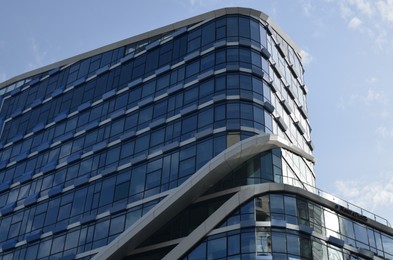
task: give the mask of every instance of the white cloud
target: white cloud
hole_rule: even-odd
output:
[[[198,4],[201,4],[201,1],[197,0],[190,0],[191,7],[192,6],[194,6]]]
[[[388,48],[389,52],[393,50],[393,38],[388,36],[392,34],[393,22],[393,0],[324,0],[328,2],[336,4],[340,11],[341,17],[348,23],[348,28],[352,29],[357,28],[362,25],[360,32],[367,35],[371,39],[373,40],[377,50],[384,51]]]
[[[336,181],[335,184],[336,188],[339,193],[339,196],[355,204],[368,210],[373,210],[378,207],[393,206],[393,174],[389,173],[384,176],[373,176],[375,177],[373,181],[366,180],[346,181]]]
[[[383,19],[389,22],[393,22],[393,0],[378,0],[376,3],[379,13]]]
[[[345,20],[346,20],[350,17],[353,16],[353,12],[352,10],[345,1],[341,1],[337,4],[339,4],[340,13],[342,18]]]
[[[354,17],[349,21],[348,26],[349,28],[353,29],[358,27],[363,23],[362,20],[361,21],[358,17]]]
[[[373,1],[365,0],[348,0],[348,1],[350,5],[354,5],[360,12],[370,17],[374,15],[374,10],[375,8],[372,3],[374,0]]]
[[[375,77],[372,77],[367,80],[368,84],[372,85],[373,84],[374,84],[379,80]]]
[[[375,43],[379,50],[384,50],[385,48],[385,46],[389,45],[388,34],[386,30],[384,29],[376,28],[378,29],[378,33],[375,38]]]
[[[366,105],[374,102],[381,103],[385,103],[387,102],[387,98],[383,91],[377,91],[373,89],[369,88],[371,89],[368,89],[367,95],[365,98]]]
[[[29,63],[29,68],[32,69],[43,66],[45,64],[45,60],[48,52],[40,50],[40,48],[34,37],[32,37],[31,40],[30,46],[32,55],[33,57],[33,61]]]
[[[366,94],[364,95],[354,94],[350,96],[350,100],[353,102],[358,103],[363,103],[364,105],[379,104],[387,104],[388,102],[388,98],[386,94],[382,91],[381,90],[377,90],[373,87],[372,87],[368,89]]]
[[[384,126],[379,126],[375,131],[375,133],[376,135],[381,137],[384,138],[392,138],[393,136],[393,129],[390,129]]]
[[[311,16],[313,9],[314,11],[314,7],[311,3],[311,1],[302,1],[302,6],[303,12],[305,16]]]
[[[305,50],[302,50],[301,49],[300,54],[302,58],[302,62],[304,65],[308,65],[313,61],[313,57],[306,51]]]

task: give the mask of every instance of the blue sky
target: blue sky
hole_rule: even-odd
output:
[[[125,0],[107,1],[98,0],[68,1],[36,0],[5,0],[0,3],[0,82],[22,73],[129,37],[162,26],[215,9],[231,6],[251,7],[263,11],[272,17],[303,50],[306,82],[309,89],[308,101],[313,141],[315,145],[317,184],[319,188],[355,203],[388,219],[393,223],[393,4],[393,0],[232,0],[159,0],[129,1]]]

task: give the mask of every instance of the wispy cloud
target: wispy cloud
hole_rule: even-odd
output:
[[[191,6],[199,5],[203,3],[203,1],[197,0],[191,0],[188,2],[192,5]]]
[[[358,94],[353,94],[350,98],[351,101],[355,103],[361,103],[365,105],[380,104],[388,104],[388,99],[387,95],[381,90],[378,90],[373,87],[370,87],[365,94],[362,95]]]
[[[378,79],[376,77],[372,77],[368,79],[367,78],[367,83],[371,85],[372,85],[378,82]]]
[[[378,136],[383,138],[384,139],[388,139],[393,138],[393,129],[389,128],[385,126],[380,126],[375,130],[375,134]]]
[[[340,12],[342,18],[346,20],[353,16],[353,12],[352,10],[345,1],[339,1],[338,4]],[[329,2],[331,2],[330,0]]]
[[[311,16],[312,13],[315,8],[314,7],[311,3],[312,2],[308,0],[308,1],[303,0],[301,3],[302,5],[303,14],[306,16]]]
[[[375,7],[373,4],[374,0],[371,1],[367,0],[347,0],[348,4],[356,7],[356,9],[360,11],[362,13],[370,17],[374,15],[375,11]]]
[[[376,29],[377,35],[376,33],[375,39],[375,43],[378,49],[380,50],[384,50],[386,46],[390,45],[389,44],[388,31],[387,33],[386,29],[382,28],[379,26],[377,26]]]
[[[313,56],[312,58],[311,54],[306,51],[302,49],[300,52],[301,58],[302,56],[302,61],[304,65],[309,65],[313,60]]]
[[[369,180],[355,180],[347,181],[341,180],[335,182],[335,186],[339,194],[339,196],[354,203],[369,210],[373,210],[378,207],[393,206],[393,173],[388,173],[380,176],[375,176],[374,180],[370,182]]]
[[[349,29],[359,28],[362,25],[360,32],[368,35],[370,39],[374,39],[374,43],[377,47],[377,50],[384,50],[388,47],[390,51],[393,51],[393,38],[388,36],[392,34],[393,24],[393,0],[324,0],[330,3],[335,3],[339,8],[341,16],[348,24]]]
[[[357,17],[356,16],[354,17],[349,21],[348,26],[349,28],[353,29],[358,27],[363,23],[362,20],[361,20]]]
[[[29,68],[32,69],[43,66],[45,64],[45,60],[47,56],[47,52],[41,50],[35,38],[33,37],[31,37],[30,42],[30,48],[33,59],[33,61],[28,64]]]
[[[367,94],[365,98],[365,102],[366,104],[370,104],[375,102],[377,103],[381,103],[386,104],[387,102],[387,97],[384,93],[383,91],[379,91],[371,88],[369,90],[368,88]]]
[[[393,23],[393,0],[379,0],[374,2],[378,10],[380,15],[381,15],[382,19]]]

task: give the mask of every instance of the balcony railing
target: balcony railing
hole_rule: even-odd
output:
[[[385,225],[389,227],[391,227],[391,226],[390,222],[386,219],[371,212],[353,204],[345,200],[341,199],[322,190],[313,186],[290,177],[283,177],[283,183],[304,189],[315,194],[335,203],[348,209],[359,214],[367,217],[368,218]]]

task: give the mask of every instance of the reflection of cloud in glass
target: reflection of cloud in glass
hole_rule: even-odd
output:
[[[339,224],[337,214],[327,210],[325,210],[324,213],[326,230],[326,235],[328,236],[332,236],[338,238],[340,238],[339,232],[340,232],[339,228]]]

